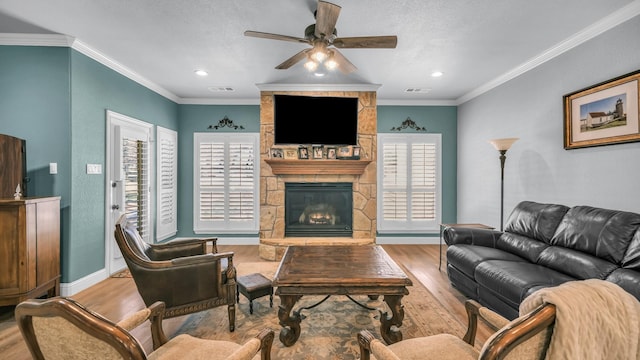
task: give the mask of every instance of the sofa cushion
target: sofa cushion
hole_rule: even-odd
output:
[[[545,249],[549,246],[546,242],[538,240],[522,235],[507,233],[503,233],[496,243],[496,247],[504,251],[511,253],[528,260],[530,262],[535,263],[542,252]]]
[[[631,241],[640,226],[640,214],[585,206],[577,206],[570,209],[560,223],[550,244],[584,252],[609,261],[613,263],[620,264]]]
[[[519,262],[500,260],[489,260],[480,263],[476,268],[475,275],[475,279],[481,287],[490,289],[500,297],[517,307],[523,299],[537,289],[541,287],[555,286],[565,282],[575,280],[575,278],[541,265],[524,262]]]
[[[589,279],[604,279],[615,270],[619,267],[615,264],[589,254],[578,251],[557,246],[550,246],[540,254],[537,264],[553,269],[580,280]]]
[[[481,246],[467,245],[453,245],[447,248],[447,262],[461,272],[473,279],[476,266],[480,263],[487,260],[502,260],[522,262],[526,262],[526,260],[508,252],[498,249]]]
[[[544,204],[528,201],[523,201],[516,206],[508,218],[505,228],[505,232],[526,236],[541,241],[548,243],[554,235],[555,231],[565,214],[569,209],[567,206],[554,204]]]

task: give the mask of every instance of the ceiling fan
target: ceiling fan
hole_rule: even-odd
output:
[[[303,43],[311,45],[311,48],[303,49],[274,68],[279,69],[287,69],[306,58],[305,67],[310,71],[315,71],[319,66],[323,66],[330,70],[337,68],[345,75],[358,69],[336,48],[344,49],[351,48],[395,48],[397,43],[397,36],[391,36],[338,37],[335,27],[341,8],[340,6],[325,1],[319,0],[315,14],[316,23],[308,26],[305,30],[305,38],[254,31],[245,31],[244,36]]]

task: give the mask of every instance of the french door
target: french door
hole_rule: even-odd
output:
[[[150,182],[151,164],[150,144],[152,133],[152,125],[111,111],[107,111],[108,136],[107,147],[107,172],[106,176],[108,189],[106,202],[107,206],[106,229],[106,265],[108,273],[112,274],[126,267],[124,260],[114,238],[115,224],[122,214],[130,214],[135,221],[139,232],[145,241],[151,243],[153,238],[151,223],[151,186]]]

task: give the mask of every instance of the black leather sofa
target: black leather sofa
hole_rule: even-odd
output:
[[[447,245],[447,270],[451,285],[464,294],[510,319],[517,317],[520,303],[530,294],[543,287],[555,286],[568,281],[596,278],[614,282],[640,300],[640,214],[585,206],[570,207],[554,204],[544,204],[528,201],[524,201],[517,205],[507,220],[504,231],[453,227],[443,229],[443,239]]]

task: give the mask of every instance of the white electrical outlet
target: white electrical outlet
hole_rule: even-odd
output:
[[[87,164],[86,166],[86,170],[87,174],[102,174],[102,168],[101,164]]]
[[[57,163],[50,163],[49,166],[49,170],[50,174],[57,174]]]

